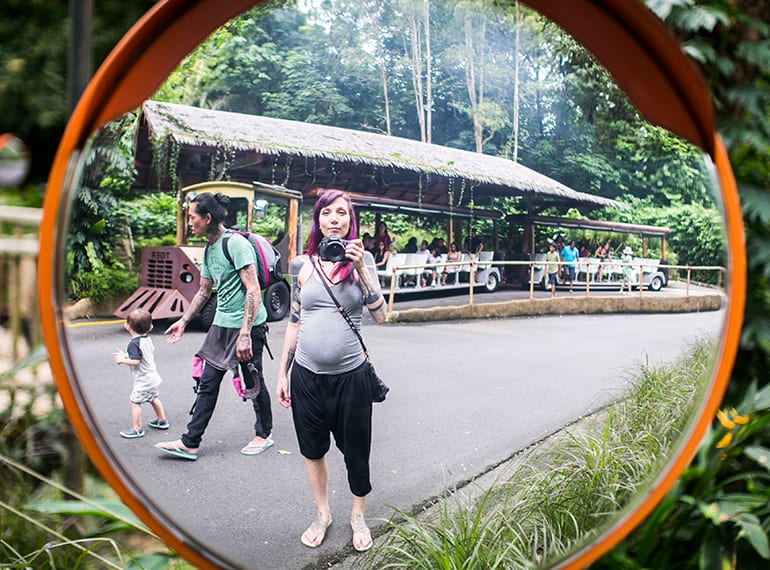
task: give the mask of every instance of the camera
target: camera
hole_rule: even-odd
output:
[[[320,241],[318,249],[320,260],[337,262],[345,260],[345,248],[349,242],[347,240],[341,239],[337,234],[331,234]]]

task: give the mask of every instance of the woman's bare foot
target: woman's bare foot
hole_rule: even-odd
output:
[[[332,523],[331,514],[327,516],[321,513],[318,513],[316,518],[301,536],[301,542],[306,546],[313,548],[320,546],[324,539],[328,528]]]
[[[356,551],[361,552],[369,550],[372,546],[373,542],[370,530],[367,525],[363,514],[357,514],[352,516],[351,521],[351,527],[353,531],[353,545]]]

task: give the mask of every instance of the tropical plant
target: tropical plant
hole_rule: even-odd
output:
[[[770,76],[768,3],[741,0],[727,4],[717,0],[656,0],[648,3],[680,38],[686,50],[701,66],[714,96],[719,130],[727,146],[743,205],[748,263],[747,304],[741,344],[722,408],[711,432],[705,437],[695,458],[669,494],[642,525],[595,566],[602,568],[766,568],[769,557],[767,535],[770,525],[768,459],[770,444],[769,368],[770,364],[770,260],[766,254],[770,240],[770,112]]]
[[[595,568],[765,568],[770,558],[767,530],[770,526],[770,427],[770,384],[758,391],[751,386],[737,407],[719,411],[717,426],[706,435],[693,462],[684,472],[674,488],[644,523],[626,540],[597,564]]]

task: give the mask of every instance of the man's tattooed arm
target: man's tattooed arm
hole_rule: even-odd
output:
[[[182,320],[187,323],[201,310],[210,296],[213,288],[213,281],[202,277],[201,276],[199,288],[182,317]]]
[[[256,267],[253,265],[247,265],[239,271],[239,276],[245,288],[244,315],[243,321],[241,329],[241,334],[250,334],[253,323],[257,313],[260,294],[261,293],[256,273]]]

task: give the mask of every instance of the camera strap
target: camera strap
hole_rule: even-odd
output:
[[[308,255],[309,258],[314,270],[318,273],[319,278],[323,284],[329,295],[337,307],[338,310],[357,337],[361,345],[367,360],[369,360],[368,351],[361,335],[344,307],[341,306],[341,305],[332,292],[322,271],[314,262],[313,255]]]

